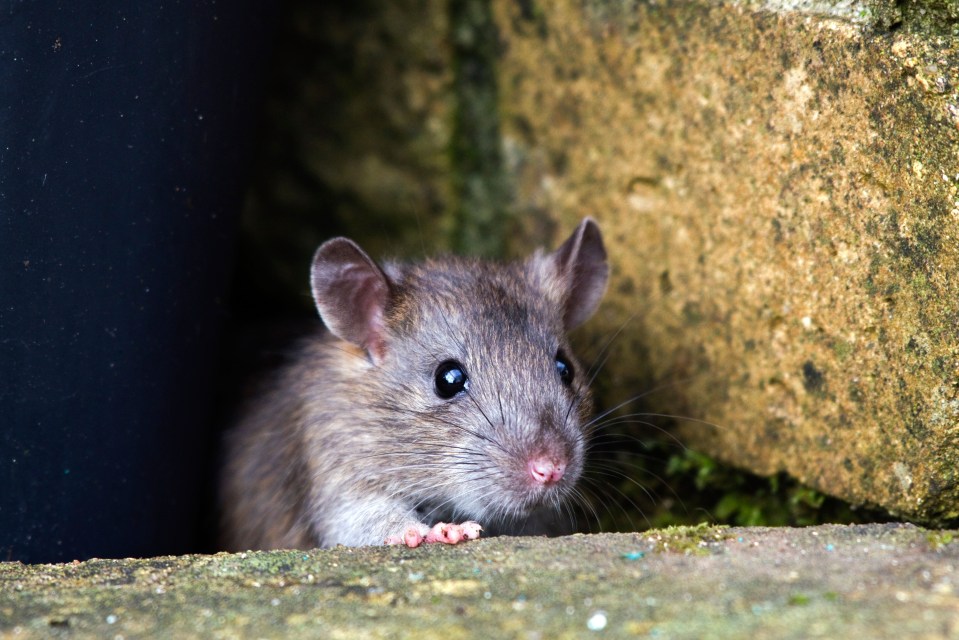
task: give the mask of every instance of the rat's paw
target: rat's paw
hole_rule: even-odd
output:
[[[404,545],[410,548],[414,548],[425,542],[430,543],[457,544],[466,540],[473,540],[478,538],[482,529],[481,525],[473,521],[468,521],[460,524],[450,523],[438,523],[431,529],[423,525],[410,525],[403,532],[388,537],[384,543],[388,545]]]
[[[473,540],[478,538],[482,529],[481,525],[473,521],[468,521],[461,524],[447,523],[437,523],[429,532],[426,536],[425,541],[431,543],[456,544],[465,540]]]
[[[420,525],[414,525],[408,527],[400,534],[389,536],[385,541],[385,545],[404,545],[410,548],[414,548],[418,546],[427,539],[427,536],[430,531],[426,526]]]

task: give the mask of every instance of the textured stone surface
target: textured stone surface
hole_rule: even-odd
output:
[[[959,83],[959,40],[945,27],[882,29],[880,23],[848,21],[827,15],[706,2],[498,2],[493,5],[503,47],[498,66],[506,169],[516,175],[517,207],[530,220],[549,220],[569,229],[581,215],[595,215],[607,235],[613,271],[610,293],[591,331],[609,336],[626,323],[604,372],[607,404],[665,382],[683,381],[651,396],[655,406],[705,420],[717,427],[688,423],[684,434],[694,446],[761,474],[785,470],[807,484],[855,503],[879,505],[906,517],[933,522],[959,516]]]
[[[677,529],[635,534],[580,535],[562,539],[508,538],[481,540],[457,547],[377,548],[266,552],[136,560],[94,560],[76,564],[27,566],[0,562],[0,638],[116,637],[451,638],[475,637],[522,638],[643,637],[670,638],[945,638],[959,635],[959,547],[952,532],[930,532],[908,525],[874,525],[854,527],[827,526],[804,529]]]

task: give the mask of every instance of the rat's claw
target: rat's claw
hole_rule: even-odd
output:
[[[433,543],[456,544],[464,540],[473,540],[479,537],[482,528],[477,522],[469,521],[461,524],[447,523],[437,523],[426,536],[425,541],[429,543]]]
[[[466,539],[471,540],[478,539],[482,530],[482,526],[478,523],[474,521],[466,521],[460,525],[463,530],[464,536]]]
[[[390,536],[385,540],[385,544],[390,545],[404,545],[410,548],[414,548],[420,545],[426,538],[414,527],[410,527],[404,531],[402,535],[396,535]]]

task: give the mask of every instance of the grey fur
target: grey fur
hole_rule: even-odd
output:
[[[501,264],[457,258],[431,260],[416,264],[388,264],[381,270],[352,242],[338,238],[321,245],[313,264],[312,282],[317,305],[328,328],[303,342],[294,362],[281,373],[230,434],[222,482],[223,542],[229,550],[379,544],[413,526],[422,530],[439,521],[477,520],[491,533],[550,532],[565,519],[559,510],[582,472],[586,446],[581,427],[592,408],[583,370],[572,357],[565,331],[593,313],[607,284],[606,256],[597,224],[586,218],[561,248],[549,255],[538,252],[525,261]],[[452,359],[461,362],[470,377],[470,390],[446,401],[434,392],[434,371],[441,362]],[[528,461],[539,454],[566,461],[566,473],[558,483],[542,486],[529,482]],[[561,349],[575,370],[572,386],[564,386],[556,372],[555,355]],[[346,279],[374,289],[373,295],[338,284],[343,272],[351,273]]]

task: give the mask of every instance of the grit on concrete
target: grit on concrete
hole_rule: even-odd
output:
[[[99,560],[59,565],[0,564],[0,638],[73,637],[187,637],[462,638],[650,637],[661,638],[763,638],[850,637],[943,638],[959,636],[959,597],[956,592],[959,551],[954,532],[930,531],[910,525],[888,524],[797,529],[696,527],[627,534],[576,535],[564,538],[492,538],[455,547],[373,548],[264,552],[126,560]]]

